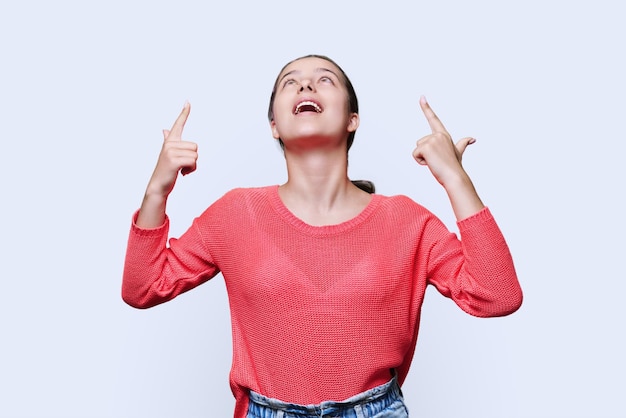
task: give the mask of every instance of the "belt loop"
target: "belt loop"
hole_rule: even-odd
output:
[[[276,418],[283,418],[284,416],[284,411],[282,410],[278,410],[276,414]]]
[[[364,414],[362,409],[362,405],[358,404],[354,406],[354,408],[356,415],[357,418],[366,418]]]

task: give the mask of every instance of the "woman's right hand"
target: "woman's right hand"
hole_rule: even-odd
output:
[[[184,127],[190,112],[190,103],[185,103],[183,109],[170,130],[163,130],[164,142],[156,166],[149,183],[146,193],[160,196],[166,198],[172,191],[176,181],[179,170],[184,176],[196,170],[196,164],[198,156],[196,143],[181,140]]]
[[[184,126],[190,112],[190,104],[187,102],[170,130],[163,130],[164,140],[157,164],[150,180],[140,209],[136,221],[136,226],[143,228],[156,228],[163,224],[166,217],[165,213],[167,199],[174,187],[179,171],[184,175],[195,171],[198,156],[197,149],[197,144],[181,140]]]

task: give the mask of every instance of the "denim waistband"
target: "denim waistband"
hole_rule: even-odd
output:
[[[300,417],[316,417],[333,416],[350,417],[371,416],[360,411],[367,410],[371,412],[383,410],[395,402],[402,401],[402,394],[395,375],[389,382],[356,395],[342,401],[325,401],[319,404],[303,405],[290,403],[264,396],[253,391],[249,395],[250,400],[249,417],[281,417],[285,415]],[[271,415],[271,410],[283,413]]]

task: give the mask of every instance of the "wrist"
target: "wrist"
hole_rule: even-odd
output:
[[[477,193],[471,180],[467,174],[464,172],[460,175],[447,179],[445,184],[443,185],[449,198],[457,220],[462,220],[478,212],[485,207]]]
[[[159,194],[151,194],[146,192],[140,209],[137,216],[136,225],[142,228],[155,228],[161,226],[165,219],[165,210],[167,201],[167,197]]]
[[[145,198],[156,199],[167,199],[173,188],[173,185],[167,185],[161,184],[157,182],[152,179],[149,183],[146,189],[145,194]]]
[[[457,190],[469,189],[473,189],[473,184],[467,173],[462,169],[448,173],[445,177],[440,178],[440,183],[448,193],[453,192]]]

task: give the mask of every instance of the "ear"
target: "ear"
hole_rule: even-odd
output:
[[[272,119],[270,123],[270,126],[272,133],[273,138],[277,140],[280,139],[280,136],[274,120]]]
[[[358,113],[351,113],[350,118],[349,116],[348,126],[347,128],[348,132],[355,132],[359,126],[360,120]]]

